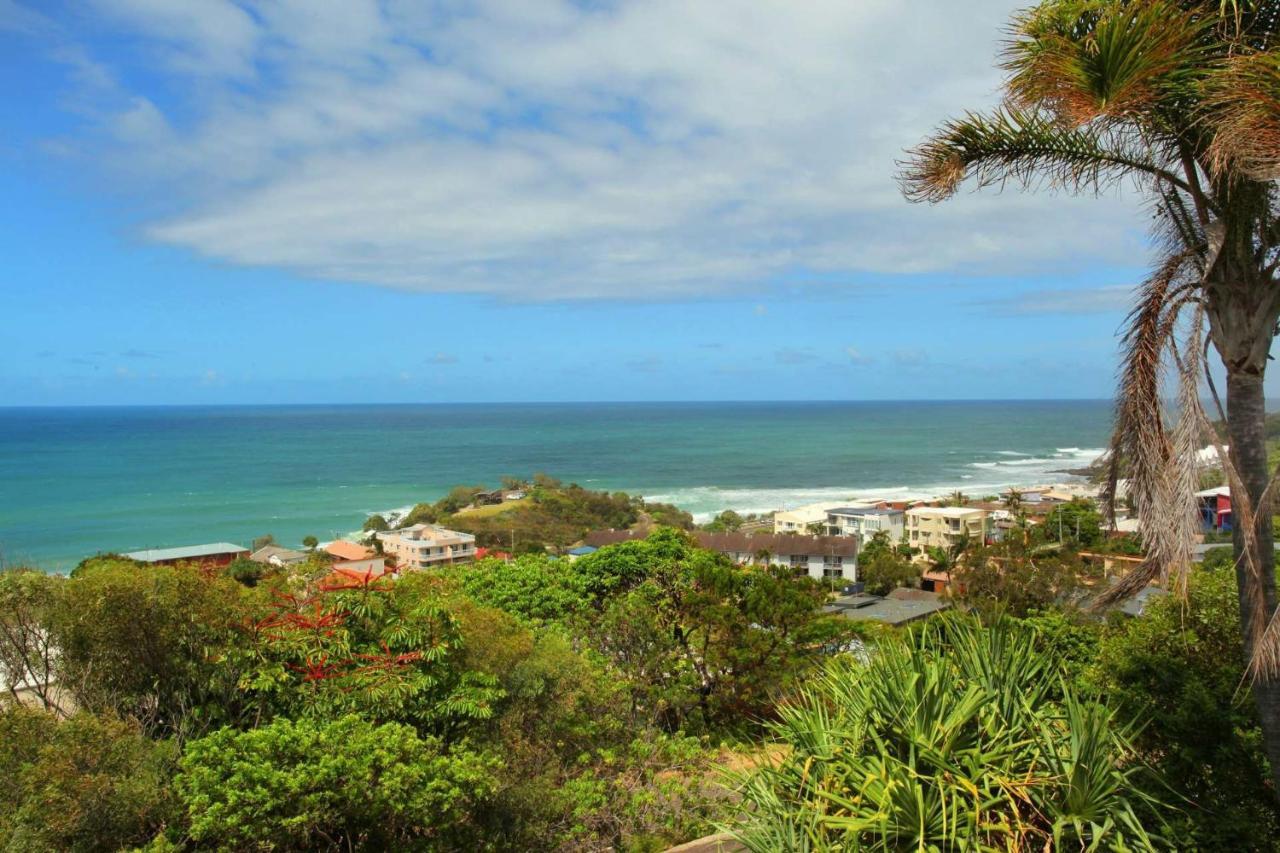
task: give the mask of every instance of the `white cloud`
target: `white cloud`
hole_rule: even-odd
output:
[[[450,365],[458,363],[459,360],[457,356],[449,353],[442,352],[438,352],[433,355],[425,359],[424,363],[430,365]]]
[[[303,275],[416,290],[490,293],[512,298],[662,298],[748,289],[795,270],[913,272],[953,269],[1006,273],[1066,262],[1086,246],[1091,258],[1128,261],[1135,243],[1131,205],[1118,201],[968,196],[935,208],[906,205],[893,182],[894,159],[948,114],[991,103],[999,81],[993,63],[1002,27],[1017,2],[925,3],[759,0],[707,4],[646,0],[587,7],[562,0],[439,4],[362,0],[266,0],[251,5],[209,0],[177,7],[162,0],[98,0],[105,20],[141,40],[140,57],[182,98],[126,89],[105,124],[116,164],[143,196],[171,201],[146,230],[153,239],[236,264],[283,268]]]
[[[1134,293],[1133,285],[1115,285],[1092,288],[1034,290],[995,300],[989,300],[978,304],[1003,315],[1076,314],[1088,314],[1122,312],[1131,306]]]
[[[849,346],[844,349],[846,354],[852,364],[860,366],[871,364],[875,361],[874,357],[862,354],[857,347]]]

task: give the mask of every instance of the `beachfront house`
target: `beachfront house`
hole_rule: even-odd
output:
[[[853,501],[848,501],[837,504],[829,502],[811,504],[788,510],[780,510],[773,514],[773,533],[778,534],[805,534],[810,535],[826,533],[829,512],[834,509],[844,507],[870,506],[871,504]]]
[[[125,558],[156,565],[175,565],[181,563],[192,563],[211,566],[225,566],[237,559],[249,555],[249,549],[230,543],[217,543],[135,551],[122,554]]]
[[[836,507],[827,512],[826,531],[828,535],[857,538],[861,546],[865,546],[876,533],[885,532],[890,542],[895,544],[903,538],[905,515],[903,511],[885,507],[855,507]]]
[[[369,559],[375,555],[373,550],[361,544],[345,540],[336,540],[324,545],[324,551],[338,560],[344,561]]]
[[[967,541],[980,544],[987,540],[989,514],[985,509],[970,507],[939,507],[922,506],[909,509],[905,512],[905,524],[908,544],[920,550],[935,547],[947,549]]]
[[[279,568],[306,562],[310,555],[306,552],[290,549],[275,545],[266,545],[249,555],[249,559],[255,562]]]
[[[473,535],[429,524],[417,524],[409,527],[376,534],[386,556],[394,559],[398,568],[409,570],[422,570],[440,566],[473,561],[476,555],[475,539]]]
[[[857,580],[857,557],[859,542],[855,538],[814,535],[779,534],[713,533],[695,530],[692,534],[699,547],[720,552],[742,566],[767,564],[789,568],[797,574],[807,575],[817,580],[852,582]],[[631,540],[644,538],[644,534],[627,530],[592,531],[584,540],[585,544],[594,549]]]

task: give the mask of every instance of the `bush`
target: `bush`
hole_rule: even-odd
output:
[[[1169,846],[1161,837],[1160,805],[1150,792],[1156,787],[1145,767],[1133,759],[1132,726],[1105,705],[1082,699],[1071,688],[1062,688],[1053,660],[1036,651],[1035,631],[1006,619],[988,626],[966,617],[941,617],[897,642],[884,643],[866,665],[841,658],[785,708],[772,730],[789,750],[778,764],[742,776],[744,803],[737,835],[749,850],[1151,849]]]
[[[392,849],[426,841],[445,848],[459,842],[471,811],[496,790],[497,760],[462,748],[446,753],[438,740],[420,738],[411,727],[398,724],[375,725],[351,715],[331,722],[279,720],[262,728],[244,732],[227,729],[188,744],[176,782],[194,842],[230,849]]]
[[[1247,688],[1241,657],[1238,593],[1233,570],[1197,570],[1190,575],[1186,602],[1172,596],[1152,600],[1143,616],[1119,624],[1103,637],[1091,678],[1130,714],[1145,714],[1150,720],[1137,743],[1179,794],[1195,805],[1194,820],[1186,819],[1182,830],[1190,845],[1202,850],[1271,850],[1280,834],[1280,814],[1271,785],[1254,703]]]
[[[81,713],[61,723],[49,713],[19,708],[0,710],[0,833],[7,842],[6,850],[117,850],[144,845],[177,814],[170,786],[176,751],[170,743],[148,741],[134,725]]]

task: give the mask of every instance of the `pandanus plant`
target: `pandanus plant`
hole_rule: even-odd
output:
[[[1249,0],[1047,0],[1016,16],[1003,55],[1005,101],[998,109],[949,121],[903,160],[900,181],[907,199],[935,203],[953,196],[967,180],[979,187],[1006,185],[1094,194],[1126,182],[1145,195],[1155,214],[1153,236],[1156,258],[1149,278],[1139,287],[1124,335],[1107,504],[1114,503],[1118,474],[1129,477],[1128,499],[1139,515],[1148,560],[1110,592],[1110,600],[1127,597],[1156,578],[1183,591],[1197,524],[1194,502],[1196,450],[1209,441],[1218,445],[1232,493],[1236,568],[1242,616],[1243,651],[1251,675],[1268,754],[1280,791],[1280,642],[1271,518],[1277,488],[1267,462],[1263,381],[1280,313],[1280,236],[1275,179],[1280,173],[1280,2]],[[1225,395],[1214,382],[1208,353],[1215,349],[1225,374]],[[1177,381],[1177,406],[1172,415],[1162,398],[1170,375]],[[1222,442],[1202,402],[1205,392],[1228,434]]]
[[[1161,823],[1172,807],[1161,802],[1159,781],[1136,757],[1130,742],[1134,727],[1107,706],[1078,696],[1063,683],[1053,661],[1037,648],[1034,630],[1006,619],[986,626],[971,617],[940,618],[918,631],[885,640],[866,664],[837,658],[825,673],[784,705],[771,729],[781,746],[779,760],[734,776],[743,799],[741,821],[730,830],[750,851],[925,850],[1131,850],[1174,849]]]

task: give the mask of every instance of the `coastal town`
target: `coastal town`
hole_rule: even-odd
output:
[[[1073,481],[1005,489],[1001,493],[973,499],[959,491],[933,498],[826,501],[743,517],[730,510],[701,525],[691,524],[686,513],[682,524],[698,547],[723,555],[740,566],[772,566],[812,579],[831,592],[828,610],[851,619],[902,625],[951,608],[955,592],[962,591],[965,551],[1023,537],[1038,526],[1055,525],[1040,550],[1054,555],[1064,541],[1081,542],[1080,513],[1054,512],[1065,507],[1093,515],[1100,534],[1076,549],[1085,560],[1099,564],[1103,583],[1142,563],[1138,519],[1128,511],[1124,481],[1118,482],[1116,518],[1103,521],[1100,511],[1101,486],[1078,477]],[[247,546],[220,542],[126,552],[120,557],[149,565],[190,565],[252,576],[255,571],[294,569],[308,571],[319,590],[354,589],[405,575],[487,560],[511,561],[513,550],[500,544],[477,545],[477,534],[426,521],[395,526],[402,518],[374,516],[363,534],[350,538],[285,547],[268,535]],[[454,519],[464,522],[478,515],[494,519],[523,506],[562,484],[541,474],[536,480],[512,481],[509,488],[453,495]],[[647,513],[627,528],[588,529],[577,541],[532,548],[551,559],[577,560],[615,544],[644,539],[657,526]],[[1195,554],[1202,557],[1216,542],[1229,541],[1231,518],[1230,488],[1218,485],[1196,492],[1197,521],[1206,542],[1196,546]],[[859,561],[874,543],[889,544],[916,569],[916,576],[877,594],[868,592]],[[1141,600],[1165,593],[1156,585],[1142,593]],[[1200,467],[1214,471],[1212,455],[1205,455]],[[1061,530],[1067,516],[1075,529]]]
[[[596,0],[341,0],[0,0],[0,64],[5,65],[0,390],[0,851],[306,853],[977,853],[1280,853],[1280,412],[1274,406],[1280,311],[1280,0],[995,0],[979,3]]]

